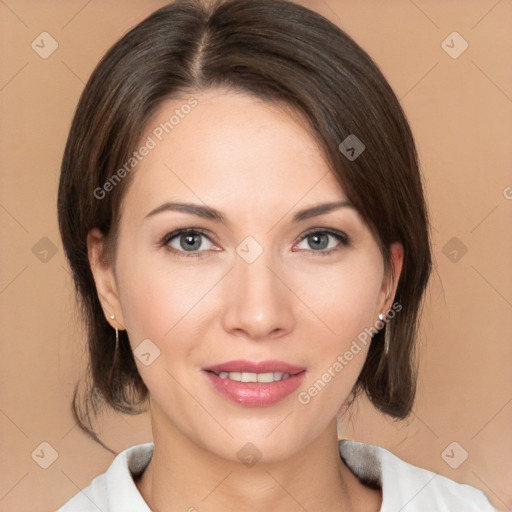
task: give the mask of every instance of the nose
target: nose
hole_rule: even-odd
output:
[[[255,261],[249,263],[241,257],[236,257],[234,267],[227,277],[224,290],[224,305],[222,319],[224,329],[231,334],[253,340],[263,340],[281,337],[292,331],[295,320],[293,312],[293,294],[286,284],[286,277],[271,260],[265,250]]]

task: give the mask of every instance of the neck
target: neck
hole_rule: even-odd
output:
[[[300,512],[307,510],[341,510],[346,511],[379,510],[381,494],[364,486],[352,473],[339,457],[337,430],[335,419],[319,437],[287,459],[270,463],[258,462],[253,465],[221,458],[197,445],[179,431],[167,425],[164,431],[154,426],[162,424],[153,418],[155,412],[152,408],[154,450],[152,459],[142,476],[135,484],[153,512],[173,512],[178,511],[201,512],[234,511],[249,510],[253,512],[273,511]]]

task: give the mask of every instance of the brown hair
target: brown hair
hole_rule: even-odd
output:
[[[104,402],[121,413],[136,414],[142,412],[149,393],[137,370],[126,332],[121,330],[119,349],[115,350],[114,335],[100,304],[89,264],[86,237],[92,227],[99,227],[106,237],[110,257],[115,247],[121,200],[130,181],[130,174],[100,200],[94,193],[126,162],[136,147],[149,118],[164,100],[218,86],[248,93],[269,102],[285,104],[305,116],[342,188],[374,233],[387,266],[390,244],[398,240],[404,247],[404,262],[395,298],[403,307],[395,319],[374,335],[364,366],[353,390],[355,397],[363,390],[378,410],[399,420],[410,415],[415,398],[417,370],[414,351],[420,307],[431,270],[431,254],[427,212],[413,137],[400,103],[375,63],[345,32],[319,14],[286,0],[179,0],[161,8],[137,25],[111,47],[93,72],[81,96],[69,134],[62,163],[58,197],[58,212],[60,231],[87,327],[89,359],[90,386],[81,411],[76,384],[72,405],[73,414],[80,427],[103,446],[93,430],[90,414]],[[337,147],[352,133],[365,145],[365,151],[352,161]],[[385,329],[392,340],[387,358],[383,350]]]

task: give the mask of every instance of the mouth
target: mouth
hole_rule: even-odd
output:
[[[268,361],[256,362],[237,360],[203,368],[204,372],[216,391],[232,402],[248,407],[262,407],[272,405],[282,400],[300,386],[306,374],[306,368],[280,361]]]
[[[249,383],[266,383],[277,382],[289,378],[291,374],[279,372],[253,373],[255,372],[209,372],[223,379],[227,378],[234,381],[238,382]]]

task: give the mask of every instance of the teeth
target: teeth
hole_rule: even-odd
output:
[[[283,380],[289,377],[290,375],[286,373],[278,372],[258,373],[244,372],[221,372],[217,375],[222,378],[228,378],[235,381],[247,383],[259,382],[264,383],[269,383],[278,381]]]
[[[260,382],[266,382],[266,383],[275,381],[280,380],[281,380],[282,376],[282,372],[275,372],[275,375],[271,372],[267,373],[265,373],[257,374],[257,381]]]

